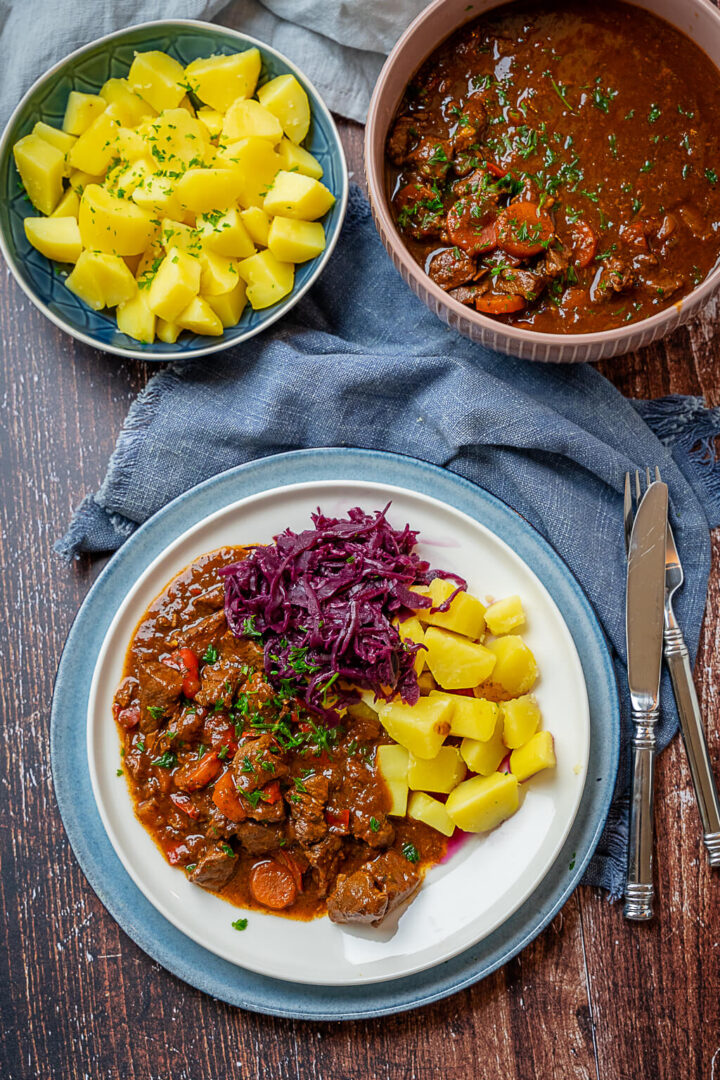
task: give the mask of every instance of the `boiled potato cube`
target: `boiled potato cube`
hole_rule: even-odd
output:
[[[449,794],[446,806],[447,813],[456,826],[468,832],[483,832],[491,830],[516,812],[519,804],[518,782],[516,777],[511,774],[495,772],[488,776],[477,776],[463,782]]]
[[[254,310],[263,309],[277,302],[292,291],[294,280],[294,269],[292,264],[278,261],[269,250],[264,250],[238,263],[238,272],[247,284],[247,298]]]
[[[206,107],[201,107],[196,114],[198,118],[206,127],[210,135],[214,137],[220,135],[223,127],[223,114],[219,111]]]
[[[121,124],[118,128],[115,139],[116,154],[124,161],[133,162],[144,157],[148,151],[148,145],[144,138],[140,132],[124,126]]]
[[[77,221],[74,217],[67,217],[38,218],[30,217],[24,219],[25,234],[30,243],[42,254],[48,258],[62,263],[76,263],[82,251],[82,241]]]
[[[496,662],[496,656],[482,645],[471,641],[467,638],[434,626],[428,626],[425,633],[425,643],[427,647],[427,665],[441,688],[449,690],[471,688],[486,680],[492,672]]]
[[[162,319],[158,318],[156,322],[156,335],[159,340],[171,344],[175,343],[183,329],[180,326]]]
[[[221,295],[231,291],[235,286],[238,280],[238,263],[234,260],[211,251],[205,251],[198,257],[202,270],[200,289],[204,296]]]
[[[225,328],[235,326],[239,321],[246,304],[246,286],[243,280],[238,280],[234,288],[228,292],[217,295],[204,297]]]
[[[97,185],[89,184],[84,190],[80,201],[79,224],[84,247],[118,255],[132,255],[141,253],[148,247],[156,232],[151,213],[125,200],[121,199]]]
[[[290,172],[295,171],[319,180],[323,175],[323,169],[319,161],[308,151],[285,137],[284,136],[276,147],[281,163],[282,169]]]
[[[285,134],[293,143],[300,144],[307,134],[310,126],[310,107],[307,94],[294,76],[289,74],[276,77],[257,90],[258,101],[279,119]]]
[[[521,599],[518,595],[513,595],[495,602],[488,607],[485,614],[485,619],[488,628],[493,635],[503,635],[522,627],[525,623],[525,616]]]
[[[503,703],[501,707],[504,725],[503,739],[508,748],[515,749],[524,745],[538,729],[541,719],[541,712],[535,696],[531,694],[527,694]]]
[[[408,817],[422,822],[448,837],[454,833],[455,823],[450,817],[444,804],[424,792],[414,791],[408,802],[407,813]]]
[[[467,770],[458,748],[454,746],[442,746],[435,758],[429,760],[418,758],[410,753],[408,771],[408,786],[415,791],[429,791],[441,793],[448,793],[459,783],[464,779]]]
[[[451,726],[451,735],[458,737],[466,737],[477,740],[485,741],[491,738],[498,719],[499,707],[496,703],[480,698],[470,697],[459,694],[452,694],[431,689],[430,696],[442,697],[451,702],[453,709],[450,720]]]
[[[269,234],[270,223],[270,219],[263,209],[258,206],[252,206],[239,212],[241,220],[253,241],[257,244],[263,247],[267,247]]]
[[[190,226],[178,221],[168,218],[164,218],[161,223],[160,230],[160,241],[167,252],[169,248],[175,246],[195,256],[199,256],[203,250],[202,240],[198,231]]]
[[[151,282],[162,263],[166,253],[160,245],[156,237],[153,240],[147,249],[141,254],[136,268],[135,275],[140,288],[148,288]]]
[[[187,81],[198,98],[208,106],[223,114],[237,98],[249,98],[254,92],[261,67],[261,57],[258,49],[254,47],[243,52],[229,55],[200,58],[189,64],[185,70]]]
[[[263,207],[270,216],[277,215],[311,221],[323,216],[335,202],[334,196],[321,182],[302,174],[280,170],[275,177],[272,186],[265,197]]]
[[[518,781],[523,781],[543,769],[555,766],[556,762],[553,737],[549,731],[539,731],[534,735],[521,747],[513,750],[510,756],[510,768],[513,775],[517,777]]]
[[[376,752],[376,766],[390,794],[391,804],[388,813],[394,816],[405,816],[408,797],[408,786],[407,777],[409,756],[406,748],[395,744],[378,746]]]
[[[65,170],[65,156],[63,152],[38,135],[30,134],[15,142],[13,149],[14,158],[23,185],[31,202],[42,214],[49,215],[55,209],[63,194],[63,177]]]
[[[175,190],[175,181],[158,174],[153,174],[133,190],[131,198],[140,207],[148,212],[155,218],[166,216],[172,218],[179,218],[183,216],[184,207]]]
[[[417,757],[427,759],[436,757],[450,729],[449,718],[451,707],[446,702],[428,698],[421,698],[413,707],[400,701],[381,705],[378,710],[380,720],[390,737]]]
[[[108,172],[103,186],[108,190],[113,191],[121,199],[129,198],[138,186],[144,186],[150,181],[153,171],[149,162],[143,158],[127,164],[122,161]]]
[[[382,744],[377,747],[375,760],[376,765],[384,780],[401,780],[407,783],[409,763],[409,753],[406,748],[397,744]]]
[[[178,161],[185,167],[202,165],[206,149],[205,136],[201,125],[195,117],[182,108],[165,109],[149,126],[145,137],[151,148],[151,153],[162,170],[179,171]]]
[[[156,110],[147,102],[134,92],[125,78],[111,78],[101,87],[100,96],[114,109],[116,117],[120,123],[128,128],[134,128],[144,121],[156,115]]]
[[[136,52],[127,77],[131,89],[158,112],[177,107],[185,94],[183,67],[173,58],[161,51]]]
[[[69,178],[70,186],[80,197],[87,186],[92,184],[100,186],[103,182],[103,176],[95,176],[79,170],[71,169],[69,173]]]
[[[236,171],[229,168],[189,168],[177,182],[175,193],[182,206],[196,213],[205,213],[209,211],[225,209],[233,206],[238,197],[241,186]]]
[[[148,295],[148,306],[158,316],[168,322],[178,322],[178,316],[185,311],[193,298],[198,294],[200,286],[201,268],[199,261],[175,246],[166,255],[151,282]]]
[[[487,741],[481,741],[469,738],[463,738],[460,749],[461,755],[471,771],[485,776],[495,772],[507,753],[507,749],[502,739],[503,729],[502,717],[498,716],[492,736]]]
[[[282,127],[277,117],[257,101],[250,99],[239,99],[231,105],[224,117],[222,132],[223,137],[227,140],[236,140],[249,136],[256,136],[269,140],[272,145],[279,143],[283,135]]]
[[[268,248],[279,260],[297,263],[305,262],[315,257],[325,249],[325,234],[322,224],[318,222],[309,222],[285,217],[277,216],[272,219],[268,239]]]
[[[408,640],[415,644],[424,645],[424,632],[422,626],[416,618],[411,617],[398,624],[397,628],[400,636],[403,641]],[[415,655],[415,661],[414,665],[417,676],[421,673],[425,665],[425,648],[420,648]]]
[[[228,163],[236,182],[236,199],[243,207],[261,206],[280,168],[279,157],[268,140],[253,136],[248,136],[229,145],[218,154],[218,162]],[[218,209],[225,208],[228,204],[216,203],[214,207],[203,207],[204,210],[213,208]]]
[[[112,160],[117,154],[115,142],[119,126],[118,122],[110,116],[107,110],[94,119],[90,125],[76,141],[68,156],[69,165],[73,168],[93,174],[100,175],[106,172]]]
[[[514,635],[507,635],[488,643],[488,648],[495,657],[497,661],[492,672],[492,680],[512,695],[522,695],[531,689],[537,678],[537,665],[533,654],[521,637]]]
[[[134,339],[146,343],[153,343],[155,335],[156,315],[148,308],[146,294],[140,290],[129,300],[119,304],[116,312],[118,329]]]
[[[81,135],[90,125],[96,117],[105,111],[108,103],[100,96],[74,91],[70,91],[68,98],[62,127],[64,132],[76,136]]]
[[[79,212],[79,208],[80,200],[78,194],[72,188],[68,188],[65,192],[51,216],[54,217],[73,217],[77,220]]]
[[[418,616],[425,623],[441,627],[474,639],[481,638],[485,629],[484,606],[479,600],[462,590],[454,598],[447,611],[432,612],[432,609],[424,608],[419,609]],[[437,607],[446,602],[457,587],[453,581],[436,577],[430,584],[426,592],[432,602],[432,607]]]
[[[69,134],[59,129],[38,120],[34,127],[32,133],[44,139],[63,153],[67,160],[67,155],[72,148],[76,141],[77,137]]]
[[[198,220],[198,230],[205,247],[221,255],[240,258],[248,258],[256,252],[255,246],[237,208],[233,207],[224,213],[216,211],[203,214]]]
[[[82,251],[72,272],[66,280],[67,288],[95,310],[100,310],[105,307],[113,307],[130,299],[136,294],[137,286],[132,274],[121,258],[115,255],[94,251]]]
[[[197,334],[212,336],[220,336],[223,332],[222,322],[203,297],[197,296],[191,300],[189,305],[177,316],[177,323],[181,328],[189,330]]]

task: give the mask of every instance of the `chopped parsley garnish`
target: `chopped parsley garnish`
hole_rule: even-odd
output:
[[[228,858],[232,858],[236,857],[236,853],[234,851],[231,846],[224,842],[220,843],[219,847]]]
[[[177,763],[177,756],[172,750],[167,750],[162,754],[151,762],[152,765],[168,769],[174,768]]]
[[[248,924],[248,918],[239,918],[231,923],[232,928],[238,931],[243,931],[247,928]]]
[[[206,650],[202,657],[202,661],[207,664],[213,664],[217,662],[219,654],[217,649],[213,644],[209,644]]]
[[[116,776],[118,776],[118,777],[123,775],[123,769],[121,768],[117,768],[116,772]]]
[[[148,706],[147,710],[150,715],[154,720],[158,721],[162,719],[165,713],[165,708],[161,706]]]
[[[705,170],[705,176],[709,182],[713,185],[718,184],[718,173],[713,169],[709,168]]]
[[[419,861],[420,857],[419,853],[415,845],[409,841],[403,843],[401,848],[403,856],[411,863],[416,863]]]
[[[380,828],[380,824],[376,818],[373,815],[370,819],[369,823],[371,831],[377,833]]]
[[[647,119],[649,123],[654,124],[658,120],[661,115],[661,110],[659,106],[655,103],[653,103],[650,108]]]
[[[262,636],[261,632],[256,629],[255,624],[255,614],[244,619],[241,628],[241,633],[247,637],[256,638],[261,638]]]

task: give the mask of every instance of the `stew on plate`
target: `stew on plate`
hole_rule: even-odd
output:
[[[461,303],[525,329],[557,333],[602,331],[646,318],[681,300],[714,269],[720,253],[720,134],[717,123],[720,73],[697,45],[657,16],[615,0],[600,5],[572,2],[506,5],[468,23],[430,55],[408,86],[390,130],[386,150],[388,192],[394,218],[410,252],[435,283]]]
[[[334,921],[375,924],[416,892],[425,867],[443,858],[446,838],[419,821],[388,818],[389,794],[373,763],[377,745],[390,742],[373,711],[358,702],[338,726],[327,726],[296,697],[284,693],[265,679],[263,652],[251,632],[239,637],[230,632],[224,611],[225,591],[221,569],[246,558],[249,548],[228,547],[202,556],[173,580],[147,610],[132,639],[112,710],[122,737],[122,758],[137,814],[171,864],[185,869],[189,880],[242,907],[261,908],[304,920],[327,912]]]

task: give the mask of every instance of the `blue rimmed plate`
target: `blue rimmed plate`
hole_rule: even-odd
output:
[[[33,84],[14,111],[0,141],[0,247],[12,273],[32,302],[56,325],[87,344],[118,355],[151,361],[168,361],[212,353],[249,339],[282,317],[310,287],[325,267],[339,235],[347,205],[348,179],[344,153],[334,121],[317,90],[296,66],[270,46],[238,31],[208,23],[186,20],[162,20],[143,24],[110,34],[68,55]],[[281,74],[293,73],[309,96],[312,118],[310,131],[303,144],[320,162],[324,170],[323,181],[337,201],[322,220],[326,235],[326,248],[320,256],[296,267],[294,290],[281,302],[261,312],[246,308],[237,326],[226,329],[218,339],[184,333],[176,343],[143,344],[120,332],[111,313],[94,311],[67,289],[59,268],[30,245],[25,235],[23,219],[38,213],[24,195],[12,156],[12,146],[39,121],[61,127],[68,95],[71,90],[97,94],[107,78],[127,76],[135,51],[159,50],[167,52],[184,65],[199,57],[237,52],[255,46],[261,51],[262,65],[259,85]]]
[[[173,502],[137,532],[109,564],[88,596],[71,631],[59,671],[53,708],[52,749],[55,787],[68,834],[85,873],[101,899],[131,937],[164,966],[192,984],[231,1003],[272,1014],[320,1019],[342,1019],[394,1012],[438,999],[484,976],[518,952],[550,920],[575,887],[597,841],[613,791],[617,761],[619,719],[613,672],[601,630],[582,592],[560,559],[524,521],[493,497],[451,473],[396,455],[354,450],[314,450],[281,455],[245,465],[206,482]],[[444,516],[466,515],[529,566],[550,595],[575,645],[588,700],[589,748],[587,766],[567,744],[565,783],[578,776],[576,809],[525,901],[513,912],[508,900],[504,916],[476,942],[444,961],[442,949],[419,971],[406,942],[404,963],[380,965],[367,981],[338,978],[330,970],[323,985],[307,985],[272,978],[237,965],[252,962],[252,939],[231,932],[233,958],[215,955],[175,927],[139,890],[118,859],[99,817],[82,751],[86,746],[85,720],[94,711],[89,703],[101,645],[137,583],[145,579],[150,590],[155,587],[153,563],[162,577],[166,553],[179,543],[178,558],[187,562],[198,551],[182,548],[183,536],[244,498],[254,505],[264,500],[251,497],[273,492],[297,484],[334,492],[339,507],[343,486],[345,481],[349,498],[359,489],[391,485],[409,500],[432,498],[436,511],[435,541],[444,546],[445,563],[454,556],[439,525]],[[360,958],[359,975],[365,974],[372,961],[364,947],[350,952]],[[97,775],[99,761],[91,745],[91,771]],[[396,978],[393,972],[410,970],[415,973]],[[228,928],[232,910],[226,904]],[[102,807],[107,826],[108,805]]]

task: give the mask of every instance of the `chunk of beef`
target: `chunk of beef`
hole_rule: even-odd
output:
[[[481,94],[472,94],[461,108],[457,125],[452,135],[453,150],[455,155],[465,152],[477,146],[481,133],[487,122],[487,115],[484,101]]]
[[[195,598],[193,602],[193,610],[202,615],[210,614],[224,607],[224,585],[218,585],[205,591]]]
[[[326,896],[330,882],[334,880],[341,854],[342,844],[340,838],[334,835],[328,835],[318,842],[303,848],[312,871],[320,896]]]
[[[443,180],[451,164],[453,153],[452,143],[448,140],[429,137],[421,138],[417,146],[409,155],[408,159],[414,166],[422,177],[432,180]]]
[[[422,119],[415,116],[402,116],[397,119],[387,142],[387,155],[394,164],[400,166],[406,163],[413,148],[417,143],[422,125]]]
[[[136,697],[138,690],[138,680],[131,676],[127,676],[120,683],[115,693],[113,701],[113,707],[118,711],[129,707]]]
[[[614,292],[618,293],[636,284],[636,276],[633,267],[627,262],[619,257],[611,256],[603,262],[600,275],[594,290],[597,295],[601,298]]]
[[[280,798],[273,802],[264,801],[262,798],[258,800],[257,805],[250,809],[248,816],[256,822],[267,823],[277,823],[283,821],[286,815],[284,800]]]
[[[246,740],[237,750],[231,766],[236,788],[243,794],[247,795],[264,786],[272,780],[285,776],[289,771],[288,767],[278,755],[278,746],[271,733],[263,733],[258,738]]]
[[[490,286],[489,282],[482,281],[475,284],[463,286],[448,291],[448,295],[451,296],[459,302],[468,305],[474,305],[477,298],[481,296],[489,290]]]
[[[544,273],[529,270],[512,268],[502,271],[494,280],[493,287],[495,291],[511,295],[520,295],[529,300],[535,300],[546,287],[549,279]]]
[[[403,231],[414,238],[420,241],[445,235],[445,220],[442,200],[434,189],[419,179],[411,181],[398,191],[394,198],[398,224]]]
[[[445,290],[456,288],[472,280],[477,271],[476,262],[460,248],[454,247],[437,252],[431,259],[427,267],[427,271],[432,279]]]
[[[172,715],[182,692],[183,677],[182,673],[159,661],[149,661],[138,667],[139,697],[141,707],[140,730],[144,732],[154,731]]]
[[[201,686],[194,700],[202,706],[213,706],[220,702],[226,707],[230,706],[241,684],[245,680],[247,668],[241,657],[239,643],[229,630],[221,638],[218,645],[218,660],[213,665],[207,665],[202,669]]]
[[[227,630],[227,624],[224,611],[220,610],[206,616],[184,629],[177,635],[179,644],[183,647],[191,648],[200,660],[210,645],[215,643]]]
[[[364,807],[351,814],[351,829],[352,835],[368,844],[372,848],[380,848],[387,847],[394,842],[395,835],[395,829],[384,813],[374,808],[374,813],[368,813]]]
[[[666,271],[664,272],[656,273],[651,277],[645,279],[642,283],[649,291],[653,292],[659,297],[664,299],[672,295],[685,285],[686,278],[681,274],[674,274]]]
[[[339,874],[333,889],[328,897],[327,908],[330,920],[338,924],[378,925],[386,915],[388,906],[387,893],[375,882],[367,867],[349,875]]]
[[[335,887],[328,898],[327,906],[330,919],[334,922],[378,925],[384,917],[412,896],[420,885],[420,876],[410,863],[396,852],[391,850],[367,863],[352,875],[339,875]]]
[[[192,741],[203,726],[205,715],[205,710],[201,707],[198,708],[190,707],[183,710],[174,725],[177,732],[177,737],[182,741]]]
[[[196,866],[189,874],[189,880],[196,884],[212,890],[218,890],[228,883],[235,871],[238,864],[237,857],[228,855],[221,847],[212,847],[198,862]]]
[[[275,825],[261,824],[248,821],[239,824],[235,831],[237,837],[244,849],[251,855],[263,855],[279,848],[284,835],[284,829]]]
[[[287,797],[292,819],[294,835],[301,844],[307,845],[322,839],[327,834],[328,828],[325,818],[325,809],[329,794],[329,786],[327,778],[322,775],[315,775],[301,781],[303,790],[298,789],[290,792]]]
[[[563,249],[551,247],[546,252],[544,267],[544,272],[547,278],[554,279],[565,273],[569,264],[569,260]]]

